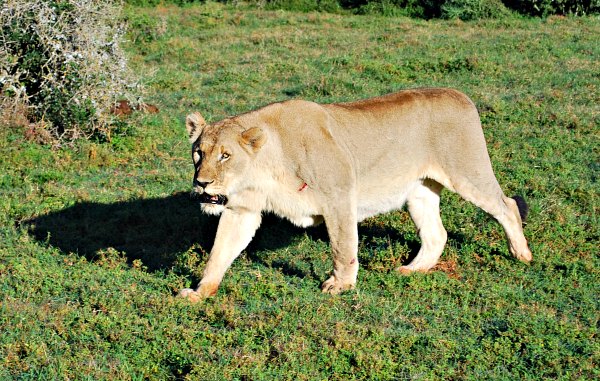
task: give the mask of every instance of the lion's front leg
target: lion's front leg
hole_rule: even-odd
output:
[[[199,301],[215,294],[226,271],[241,252],[245,249],[252,239],[261,222],[261,217],[260,213],[256,213],[244,212],[240,213],[229,210],[225,210],[220,218],[217,232],[214,244],[204,271],[202,279],[197,289],[184,289],[180,291],[179,295],[188,299],[193,302]]]
[[[322,284],[322,292],[336,294],[355,287],[359,265],[357,256],[358,244],[357,217],[356,218],[355,208],[351,211],[336,213],[325,217],[325,221],[330,239],[334,268],[333,275]]]

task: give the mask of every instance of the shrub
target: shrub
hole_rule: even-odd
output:
[[[331,12],[339,12],[341,8],[338,0],[264,0],[264,7],[268,9],[281,9],[293,11],[299,11],[308,12],[312,11]]]
[[[532,16],[547,16],[555,14],[572,14],[579,15],[600,13],[600,0],[443,0],[439,1],[433,0],[337,0],[343,9],[351,9],[354,13],[367,14],[402,15],[428,19],[441,17],[446,18],[459,18],[465,20],[471,20],[485,18],[497,18],[506,16],[510,13],[509,8],[521,14]],[[287,0],[278,0],[282,3]]]
[[[0,105],[4,110],[25,108],[28,120],[35,124],[40,124],[57,139],[64,141],[93,136],[110,139],[112,117],[109,110],[119,96],[130,97],[134,89],[139,89],[138,83],[128,69],[126,59],[120,45],[124,30],[120,15],[121,2],[108,0],[8,0],[2,2],[0,10]]]
[[[347,10],[357,14],[378,14],[394,16],[398,15],[428,19],[441,17],[446,18],[459,18],[466,20],[503,17],[509,14],[508,8],[525,15],[543,17],[555,14],[600,14],[600,0],[246,0],[245,3],[268,9],[280,9],[296,11],[313,11],[336,12]],[[144,6],[154,6],[160,4],[172,4],[181,5],[204,2],[209,0],[125,0],[129,5]],[[238,0],[211,0],[226,3],[238,3]]]
[[[343,8],[354,10],[354,13],[363,14],[401,15],[411,17],[422,18],[429,19],[439,17],[441,13],[441,1],[429,0],[339,0]]]
[[[126,3],[135,6],[141,6],[150,7],[155,6],[161,4],[172,4],[181,6],[183,5],[195,3],[205,2],[205,0],[125,0]],[[226,0],[221,2],[227,2]]]
[[[442,6],[442,17],[450,19],[472,20],[492,18],[500,18],[506,16],[510,13],[501,0],[446,0]]]
[[[539,16],[544,17],[556,14],[562,15],[571,14],[577,15],[590,14],[595,14],[600,13],[600,0],[503,0],[504,4],[508,7],[517,11],[522,14],[533,16]]]

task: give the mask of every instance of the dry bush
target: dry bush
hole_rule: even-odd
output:
[[[125,55],[120,46],[125,30],[121,15],[121,1],[109,0],[0,0],[0,106],[5,114],[23,113],[30,122],[49,131],[54,138],[62,142],[84,137],[93,136],[110,139],[112,120],[110,108],[118,98],[134,99],[134,94],[141,90],[139,82],[128,68]]]

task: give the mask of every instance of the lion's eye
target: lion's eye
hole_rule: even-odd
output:
[[[193,152],[193,156],[194,162],[198,162],[201,161],[202,157],[202,152],[199,150],[194,150]]]
[[[224,161],[228,160],[230,158],[230,154],[229,154],[225,152],[220,155],[220,159],[219,160],[223,162]]]

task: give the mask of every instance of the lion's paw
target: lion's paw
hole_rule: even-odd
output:
[[[346,290],[355,289],[355,284],[353,281],[352,283],[339,281],[335,276],[332,276],[322,284],[322,292],[334,295]]]
[[[527,263],[531,262],[533,258],[532,253],[528,248],[524,248],[526,249],[519,253],[514,254],[516,255],[514,256],[521,261],[525,263]]]
[[[396,270],[399,274],[404,275],[409,275],[415,272],[406,266],[401,266],[397,268],[396,269]]]
[[[191,302],[195,303],[207,298],[214,296],[217,292],[219,285],[219,283],[207,282],[200,284],[197,290],[189,289],[190,288],[183,289],[179,292],[178,297],[186,298]]]
[[[187,289],[183,289],[179,292],[178,297],[187,299],[188,300],[193,303],[196,303],[204,299],[200,294],[194,290],[189,288],[185,288]]]
[[[416,273],[427,273],[429,270],[429,268],[416,268],[412,267],[409,265],[404,265],[399,267],[395,270],[400,274],[406,276]]]

